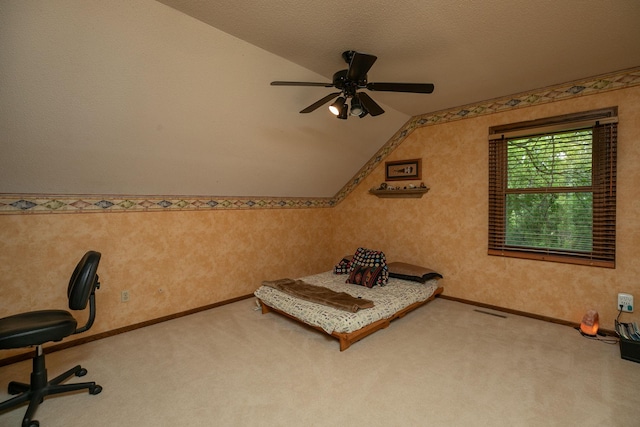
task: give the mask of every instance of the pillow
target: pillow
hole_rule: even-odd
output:
[[[353,257],[353,255],[345,255],[339,263],[334,266],[334,274],[347,274],[350,272],[349,268],[349,264]]]
[[[365,248],[359,247],[347,267],[350,273],[356,266],[373,267],[382,267],[382,271],[376,280],[376,285],[384,286],[388,281],[389,274],[388,271],[385,254],[381,251],[370,250]]]
[[[383,268],[382,266],[374,267],[370,267],[358,265],[357,264],[351,272],[345,283],[349,283],[364,286],[370,288],[377,284],[378,279],[382,272]]]
[[[432,279],[440,279],[444,277],[432,269],[402,262],[393,262],[388,264],[389,274],[390,277],[423,283]]]

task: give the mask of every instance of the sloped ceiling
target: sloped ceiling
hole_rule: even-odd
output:
[[[640,1],[565,1],[493,0],[474,2],[459,0],[336,1],[168,0],[46,0],[38,1],[2,0],[0,8],[0,193],[15,193],[331,197],[413,116],[640,65]],[[310,114],[297,113],[332,90],[314,87],[270,87],[272,80],[329,81],[335,71],[346,68],[340,55],[345,49],[374,54],[379,58],[369,73],[369,81],[432,82],[437,87],[432,95],[369,92],[386,111],[383,116],[338,120],[323,107]]]

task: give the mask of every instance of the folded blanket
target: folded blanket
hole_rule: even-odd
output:
[[[352,312],[356,312],[361,309],[371,308],[374,307],[373,301],[354,297],[344,292],[336,292],[325,287],[312,285],[300,280],[286,279],[280,279],[273,281],[263,281],[261,285],[271,287],[296,297],[312,302],[329,306],[338,309]]]

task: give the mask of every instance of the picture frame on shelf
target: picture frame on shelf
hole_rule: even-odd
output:
[[[391,161],[385,162],[385,180],[388,181],[413,180],[422,180],[422,163],[421,159],[409,159],[411,160]]]

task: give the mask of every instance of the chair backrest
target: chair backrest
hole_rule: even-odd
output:
[[[85,310],[90,297],[94,294],[95,290],[99,285],[97,271],[99,262],[101,257],[101,253],[94,251],[88,251],[82,258],[77,265],[71,277],[68,288],[69,308],[73,310]]]

